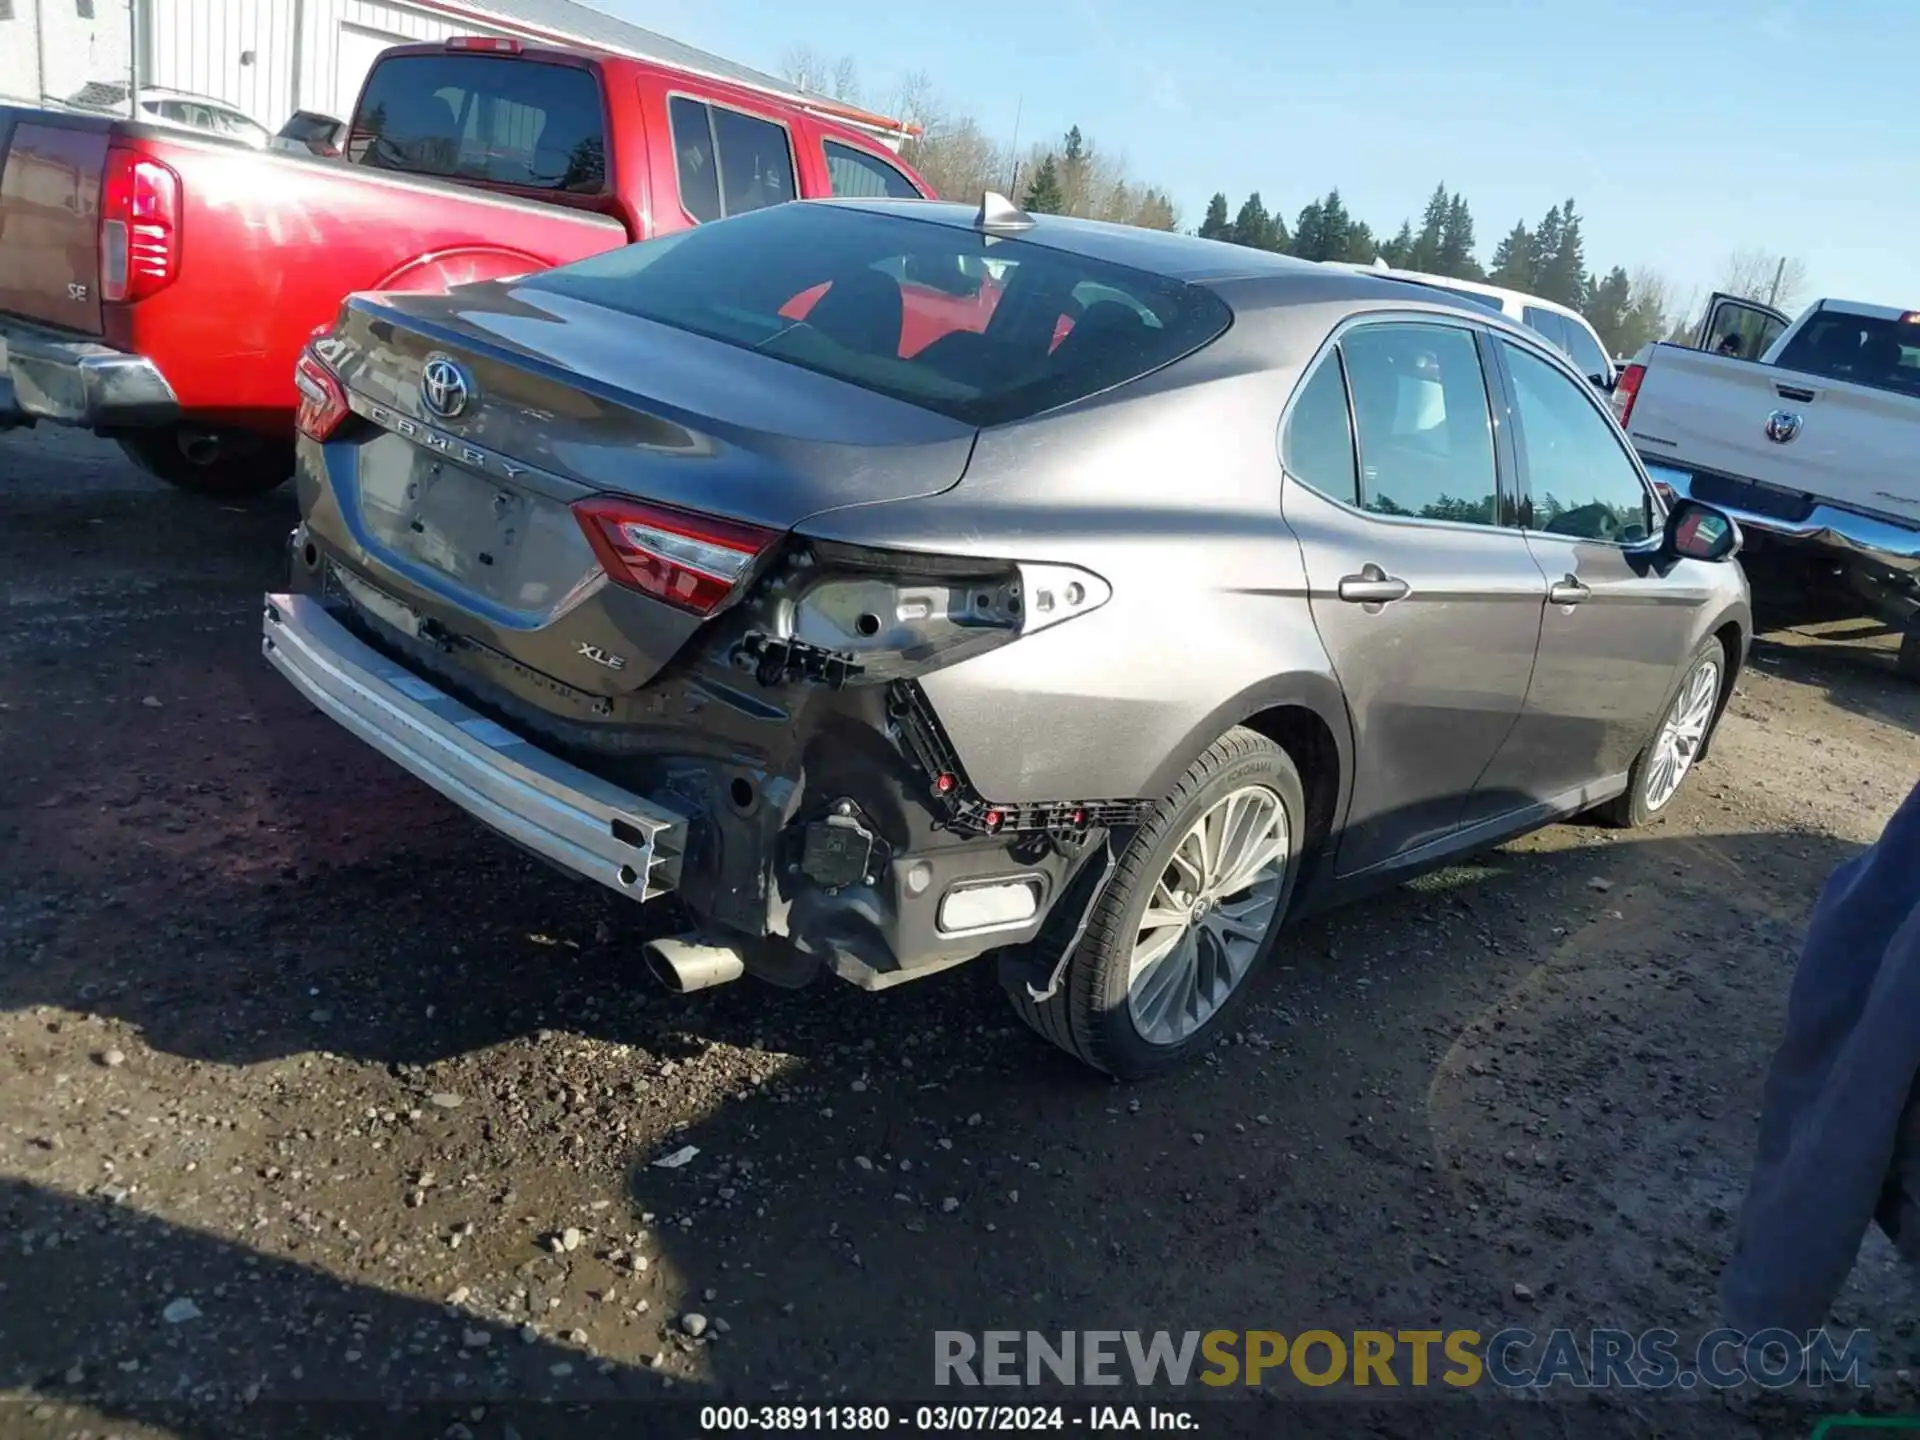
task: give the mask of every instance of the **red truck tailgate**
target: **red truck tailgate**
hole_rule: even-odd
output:
[[[103,173],[111,135],[107,124],[82,121],[48,125],[0,109],[0,312],[88,336],[101,334],[102,314],[99,293],[99,205]]]

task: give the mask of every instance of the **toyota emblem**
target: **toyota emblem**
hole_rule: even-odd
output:
[[[445,421],[457,418],[468,410],[476,394],[476,388],[467,371],[449,356],[435,354],[428,357],[422,372],[420,390],[423,407],[432,415]]]
[[[1767,438],[1774,443],[1783,445],[1793,441],[1799,433],[1802,425],[1802,417],[1798,414],[1781,410],[1776,410],[1770,414],[1766,422],[1764,432]]]

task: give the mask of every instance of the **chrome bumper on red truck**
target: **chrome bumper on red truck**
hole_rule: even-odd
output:
[[[152,428],[177,420],[180,406],[171,387],[152,361],[99,344],[17,321],[0,319],[0,430],[41,421],[92,428]]]
[[[360,641],[310,596],[268,594],[263,612],[263,651],[267,660],[329,718],[500,833],[572,873],[595,880],[630,898],[644,900],[674,888],[687,824],[685,817],[555,758],[451,697]]]

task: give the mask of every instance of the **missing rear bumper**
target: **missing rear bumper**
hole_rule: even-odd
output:
[[[311,597],[277,594],[265,597],[262,650],[270,663],[328,717],[500,833],[572,873],[595,880],[632,899],[649,899],[675,887],[686,830],[686,817],[555,758],[446,694],[360,641]]]

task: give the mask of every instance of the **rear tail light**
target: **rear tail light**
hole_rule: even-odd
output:
[[[309,347],[302,351],[295,365],[294,380],[299,399],[296,415],[296,427],[301,434],[317,442],[325,442],[334,434],[351,413],[344,387],[331,369]]]
[[[101,299],[110,302],[138,302],[173,283],[179,269],[181,188],[178,175],[166,165],[127,148],[109,148],[103,178],[99,246]]]
[[[1645,372],[1645,365],[1634,363],[1628,365],[1620,374],[1611,398],[1613,407],[1620,424],[1624,427],[1628,424]]]
[[[522,46],[520,42],[511,38],[483,36],[455,36],[446,41],[447,50],[515,55],[522,53]]]
[[[779,539],[779,531],[627,499],[604,497],[578,502],[573,509],[604,570],[613,581],[702,617],[712,614],[735,593],[762,555]]]
[[[1653,480],[1653,487],[1666,509],[1671,510],[1677,502],[1679,496],[1673,486],[1663,481]]]

